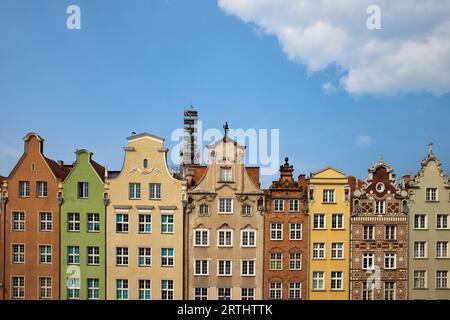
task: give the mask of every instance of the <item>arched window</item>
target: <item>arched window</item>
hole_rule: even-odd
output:
[[[149,160],[145,159],[143,161],[143,168],[146,169],[148,168],[148,161]]]

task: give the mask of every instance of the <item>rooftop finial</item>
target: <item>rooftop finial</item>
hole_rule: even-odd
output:
[[[226,139],[228,136],[229,126],[227,121],[224,126],[223,125],[225,136]]]
[[[432,155],[433,153],[433,143],[429,143],[428,150],[428,155]]]
[[[380,161],[379,159],[380,163],[384,163],[384,157],[382,153],[380,156]]]

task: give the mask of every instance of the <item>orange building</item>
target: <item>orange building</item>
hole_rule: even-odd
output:
[[[302,300],[307,299],[308,293],[308,273],[309,241],[308,237],[309,231],[309,219],[306,202],[307,182],[304,176],[300,176],[298,181],[294,181],[293,174],[294,168],[289,163],[286,157],[284,165],[280,167],[280,177],[278,181],[274,181],[266,193],[266,205],[264,235],[264,290],[263,295],[264,299]]]
[[[60,162],[56,162],[45,157],[43,151],[44,140],[38,135],[30,132],[24,139],[25,143],[24,153],[7,179],[4,194],[7,198],[5,214],[5,235],[4,284],[2,288],[4,299],[24,299],[28,300],[47,299],[59,299],[59,209],[60,211],[58,199],[62,180],[71,169]]]

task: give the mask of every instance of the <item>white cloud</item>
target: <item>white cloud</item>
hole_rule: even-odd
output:
[[[358,146],[369,146],[373,144],[374,142],[373,138],[371,136],[367,135],[358,135],[355,140],[355,145]]]
[[[366,9],[374,0],[218,0],[219,6],[226,12],[255,25],[259,30],[277,37],[283,50],[291,60],[304,64],[308,67],[309,72],[318,72],[330,67],[335,67],[346,72],[338,79],[341,88],[354,95],[392,95],[409,92],[426,92],[438,95],[450,93],[450,0],[403,0],[399,1],[385,0],[377,0],[376,4],[381,8],[381,30],[368,30],[366,23],[368,17]]]
[[[323,84],[322,89],[326,94],[333,94],[337,92],[337,88],[331,83],[329,82],[327,82]]]

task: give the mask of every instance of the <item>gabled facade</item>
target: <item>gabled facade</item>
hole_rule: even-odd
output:
[[[264,234],[265,241],[264,246],[264,287],[263,298],[267,300],[272,299],[295,300],[305,300],[308,296],[309,226],[309,218],[307,200],[307,184],[305,176],[300,176],[298,181],[294,180],[293,175],[294,168],[290,164],[287,157],[284,165],[280,167],[280,179],[273,182],[267,191]]]
[[[450,299],[450,284],[449,280],[450,264],[450,217],[450,186],[448,178],[442,170],[440,161],[433,152],[431,143],[427,155],[421,163],[421,167],[419,171],[410,182],[409,192],[411,200],[409,219],[409,299]]]
[[[61,162],[56,162],[45,157],[43,151],[44,140],[38,135],[30,132],[24,139],[25,143],[25,152],[7,179],[7,185],[3,193],[7,196],[5,232],[5,276],[3,289],[5,299],[24,299],[28,300],[45,299],[59,299],[59,239],[60,213],[61,183],[70,170]]]
[[[173,178],[167,167],[166,159],[167,151],[164,147],[164,139],[146,133],[128,137],[128,145],[125,149],[125,160],[122,170],[118,175],[107,180],[109,203],[107,209],[107,300],[182,300],[183,286],[183,200],[185,196],[185,183]]]
[[[381,159],[369,169],[369,176],[364,182],[361,189],[354,191],[353,210],[351,221],[351,271],[350,288],[352,300],[407,300],[408,226],[408,196],[407,191],[397,184],[396,177],[392,168]]]
[[[327,168],[312,175],[309,180],[309,194],[310,230],[309,237],[310,241],[309,274],[309,300],[348,300],[349,295],[350,225],[351,191],[348,178],[341,171],[331,168]]]
[[[226,128],[224,138],[212,145],[208,146],[208,164],[206,170],[201,167],[188,168],[188,182],[197,177],[196,185],[189,189],[186,216],[186,250],[185,255],[186,277],[186,299],[191,300],[248,300],[263,299],[263,289],[264,193],[259,187],[259,170],[254,168],[246,168],[244,164],[244,156],[245,148],[228,137]],[[205,173],[199,179],[199,172]]]
[[[70,299],[93,300],[106,298],[105,292],[106,282],[106,226],[105,187],[104,183],[105,175],[105,168],[92,160],[92,153],[86,150],[77,150],[76,155],[76,161],[72,170],[63,183],[63,203],[61,207],[61,254],[60,258],[61,264],[60,287],[62,300]]]

